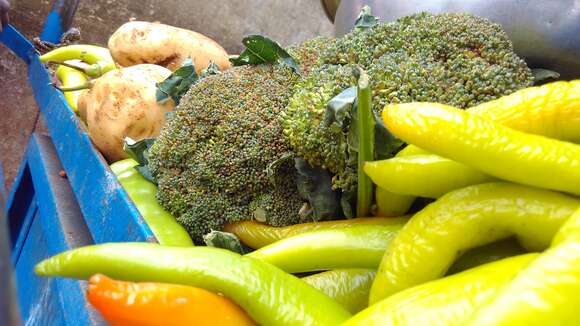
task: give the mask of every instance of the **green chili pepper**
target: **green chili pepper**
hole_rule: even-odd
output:
[[[420,325],[424,326],[433,325],[455,325],[467,319],[480,303],[484,302],[494,295],[500,287],[506,284],[521,270],[539,256],[535,253],[508,258],[491,263],[450,276],[410,288],[393,295],[377,303],[362,311],[346,322],[343,326],[366,325]]]
[[[473,315],[473,319],[465,325],[473,326],[494,325],[526,326],[533,325],[580,325],[580,316],[578,309],[580,301],[580,209],[562,228],[555,237],[551,248],[542,254],[517,275],[510,284],[502,288],[488,304],[484,304]]]
[[[411,195],[429,198],[437,198],[453,190],[466,187],[471,185],[484,183],[493,181],[495,179],[477,170],[452,160],[433,155],[413,155],[366,163],[364,169],[367,174],[377,186],[397,194]]]
[[[387,105],[383,111],[383,118],[390,131],[403,140],[440,155],[470,166],[495,177],[524,184],[580,195],[580,146],[573,144],[517,131],[459,109],[440,104],[424,103],[407,103],[409,104]]]
[[[57,48],[39,57],[40,61],[44,63],[49,62],[54,62],[67,65],[70,67],[75,67],[76,65],[69,65],[63,62],[69,60],[81,60],[91,65],[84,67],[78,66],[77,68],[86,74],[91,77],[99,77],[103,74],[117,68],[108,49],[102,47],[91,45],[79,44],[77,45],[71,45]]]
[[[580,200],[563,194],[509,183],[490,183],[472,186],[449,193],[427,207],[412,217],[387,248],[371,290],[370,303],[374,303],[401,290],[436,279],[444,275],[455,259],[467,250],[515,235],[524,248],[534,251],[542,250],[549,246],[553,236],[564,222],[580,205]]]
[[[44,260],[35,267],[35,272],[41,276],[59,276],[86,279],[95,274],[100,273],[119,280],[139,282],[158,282],[189,285],[220,293],[233,300],[244,309],[260,325],[339,325],[351,316],[342,306],[321,292],[311,287],[295,276],[285,273],[273,266],[249,257],[244,257],[223,249],[207,247],[167,247],[149,243],[111,243],[80,248],[69,251]]]
[[[408,216],[394,218],[370,217],[353,218],[349,219],[302,223],[283,227],[276,227],[255,221],[242,221],[225,225],[224,230],[234,234],[246,245],[253,249],[257,249],[291,236],[316,230],[321,230],[343,228],[347,228],[356,225],[383,225],[404,224],[409,220]]]
[[[377,185],[375,193],[375,197],[377,208],[377,214],[375,215],[388,217],[393,216],[399,216],[408,212],[416,198],[413,196],[396,193],[387,190]],[[400,157],[412,155],[415,150],[412,147],[410,151],[406,149],[411,147],[409,146],[396,154],[396,157]],[[366,162],[363,168],[368,176],[366,165],[373,162]],[[416,150],[421,151],[421,149],[414,147]],[[375,180],[372,180],[376,185]],[[372,179],[372,175],[369,176]]]
[[[88,80],[87,76],[83,73],[75,69],[60,65],[57,69],[56,73],[58,78],[61,82],[63,87],[68,87],[80,85],[85,84]],[[67,102],[71,108],[75,113],[78,113],[78,99],[83,91],[81,89],[76,91],[64,92],[64,96]]]
[[[324,293],[342,305],[352,313],[357,313],[368,306],[368,297],[371,285],[376,273],[374,269],[339,269],[316,274],[302,278],[303,281]]]
[[[134,167],[139,164],[133,159],[126,159],[118,162],[111,165],[111,169],[145,220],[160,244],[174,246],[193,246],[193,242],[187,232],[175,219],[172,215],[163,209],[156,199],[157,187],[142,176]]]
[[[402,157],[409,156],[420,155],[433,154],[416,146],[412,145],[408,145],[403,149],[396,154],[396,157]]]
[[[347,228],[315,231],[301,234],[281,240],[246,255],[272,264],[289,273],[294,273],[327,270],[342,268],[377,268],[386,249],[391,240],[403,226],[403,223],[393,225],[358,225]]]
[[[390,192],[378,186],[377,185],[375,193],[375,197],[377,208],[376,215],[382,217],[387,217],[400,216],[408,212],[416,198],[412,196],[402,195]]]
[[[495,100],[483,103],[467,110],[471,114],[483,117],[510,128],[524,132],[576,143],[580,142],[580,80],[572,81],[559,81],[540,86],[526,88]],[[406,155],[430,154],[430,153],[413,145],[409,145],[401,151]]]

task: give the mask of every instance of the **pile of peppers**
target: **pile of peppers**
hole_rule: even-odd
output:
[[[389,131],[410,145],[392,159],[365,163],[364,171],[376,185],[377,210],[382,216],[402,215],[398,217],[370,217],[302,224],[279,228],[248,221],[227,225],[225,231],[235,234],[252,251],[243,255],[219,248],[193,246],[171,216],[157,206],[150,204],[156,188],[136,172],[134,161],[118,162],[112,168],[162,243],[108,243],[73,249],[42,261],[34,269],[38,275],[89,279],[87,298],[111,325],[488,325],[580,325],[580,217],[580,120],[580,80],[529,88],[465,111],[435,103],[415,103],[386,105],[382,117]],[[430,198],[433,202],[411,215],[403,216],[417,197]]]

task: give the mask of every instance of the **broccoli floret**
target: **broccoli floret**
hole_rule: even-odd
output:
[[[292,191],[295,174],[289,167],[292,163],[292,151],[282,135],[282,130],[278,117],[287,104],[290,89],[299,77],[288,68],[280,66],[263,65],[235,67],[215,76],[207,77],[192,87],[182,99],[173,117],[169,120],[151,149],[150,158],[150,168],[159,185],[158,198],[161,204],[186,227],[195,241],[200,242],[202,236],[212,229],[221,230],[224,223],[250,219],[257,213],[261,220],[273,225],[284,225],[300,222],[299,212],[303,203],[296,190]]]
[[[346,132],[334,123],[329,124],[324,121],[326,105],[330,99],[355,83],[352,66],[359,65],[369,73],[373,92],[373,109],[378,115],[386,104],[422,101],[438,102],[465,108],[503,96],[532,84],[532,75],[525,62],[514,53],[511,42],[500,26],[485,19],[466,14],[448,14],[434,15],[423,13],[402,18],[395,22],[379,24],[366,30],[353,32],[332,43],[318,59],[323,66],[314,69],[309,76],[297,85],[286,112],[281,118],[285,134],[296,153],[313,165],[324,167],[336,174],[334,186],[343,189],[352,189],[356,184],[356,162],[348,155]]]
[[[313,70],[309,76],[296,85],[295,91],[285,112],[281,114],[284,133],[293,148],[297,149],[297,155],[305,159],[313,166],[319,166],[334,173],[344,169],[345,161],[341,154],[347,150],[342,128],[334,124],[327,125],[324,120],[327,102],[343,90],[355,84],[356,80],[353,73],[353,65],[338,66],[334,65],[325,65]]]
[[[176,109],[174,117],[169,120],[151,149],[149,157],[149,166],[159,185],[158,200],[186,228],[197,243],[201,243],[203,235],[213,230],[222,230],[224,223],[253,219],[279,226],[298,223],[305,218],[300,212],[304,202],[298,193],[295,181],[294,153],[282,133],[282,128],[278,116],[285,110],[294,85],[302,78],[283,65],[265,65],[234,67],[218,75],[206,77],[188,91]],[[329,39],[317,38],[287,49],[299,63],[302,76],[307,75],[311,68],[317,65],[319,54],[333,42]]]
[[[323,37],[320,37],[308,40],[296,46],[292,46],[287,49],[287,51],[291,56],[299,61],[302,76],[307,76],[312,70],[320,65],[320,57],[322,53],[329,50],[330,47],[334,46],[335,39]]]

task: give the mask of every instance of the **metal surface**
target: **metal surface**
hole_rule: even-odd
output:
[[[84,221],[77,202],[67,179],[60,176],[61,166],[50,138],[33,134],[17,180],[11,192],[6,211],[13,241],[12,258],[15,268],[20,310],[23,320],[29,325],[99,325],[103,323],[98,314],[88,304],[84,295],[86,283],[70,279],[37,277],[33,272],[34,265],[43,259],[60,252],[93,243],[90,233]]]
[[[334,22],[336,13],[341,1],[342,0],[321,0],[321,4],[325,12],[325,13],[331,22]]]
[[[500,23],[510,37],[516,50],[526,61],[530,66],[551,69],[559,72],[563,77],[568,79],[580,77],[580,0],[428,0],[342,0],[336,14],[335,23],[335,32],[337,36],[343,35],[351,30],[363,4],[371,6],[373,14],[384,21],[392,21],[400,17],[423,11],[432,13],[451,12],[466,12],[488,18],[493,21]]]
[[[29,66],[29,79],[36,101],[47,124],[49,132],[55,145],[56,149],[92,235],[96,242],[149,241],[156,241],[150,229],[140,215],[138,211],[109,168],[107,163],[95,148],[78,118],[66,102],[61,92],[52,87],[49,73],[40,61],[31,43],[13,28],[8,26],[0,36],[0,41],[6,45],[25,61]]]

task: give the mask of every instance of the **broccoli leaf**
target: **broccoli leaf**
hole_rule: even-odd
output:
[[[166,79],[162,82],[157,84],[156,97],[157,102],[162,103],[166,101],[170,98],[178,105],[181,99],[190,88],[200,80],[210,75],[220,74],[219,67],[214,62],[210,62],[207,68],[203,69],[200,75],[197,74],[191,58],[187,58],[183,63],[182,66]]]
[[[234,66],[251,65],[255,65],[263,63],[280,63],[289,67],[295,72],[299,74],[299,67],[296,61],[291,57],[289,53],[282,48],[278,43],[268,38],[261,35],[249,35],[242,40],[242,42],[246,48],[238,57],[230,58],[230,60]]]
[[[231,233],[213,230],[207,234],[202,237],[204,241],[207,246],[212,247],[226,249],[240,254],[244,254],[250,251],[249,249],[245,248],[237,236]]]
[[[357,197],[356,191],[343,191],[341,195],[340,203],[344,216],[348,219],[356,217],[356,213],[355,209],[356,205],[356,195]]]
[[[200,75],[200,79],[212,75],[216,75],[220,73],[219,66],[212,61],[210,61],[210,62],[206,68],[202,70]]]
[[[295,158],[294,160],[297,173],[296,180],[297,188],[300,196],[309,202],[309,210],[304,214],[306,218],[315,221],[340,217],[340,197],[338,192],[332,189],[332,177],[328,171],[320,167],[314,167],[301,158]]]
[[[144,139],[139,141],[136,141],[128,137],[126,137],[124,141],[124,151],[133,159],[139,163],[135,168],[148,180],[156,184],[157,183],[155,179],[152,175],[148,167],[148,156],[149,150],[155,141],[155,139],[153,138]]]
[[[540,68],[536,68],[532,69],[532,71],[533,76],[534,80],[534,85],[542,85],[542,84],[556,80],[560,78],[560,74],[557,72],[551,70]]]
[[[355,25],[354,27],[356,31],[362,31],[370,28],[378,24],[379,20],[379,19],[371,14],[371,9],[368,5],[364,5],[366,6],[363,6],[359,15],[356,21],[355,20]]]
[[[342,128],[348,125],[351,119],[354,104],[356,100],[356,88],[355,86],[346,89],[330,100],[327,105],[324,122],[324,125],[327,126],[331,125],[332,123],[336,123]]]

